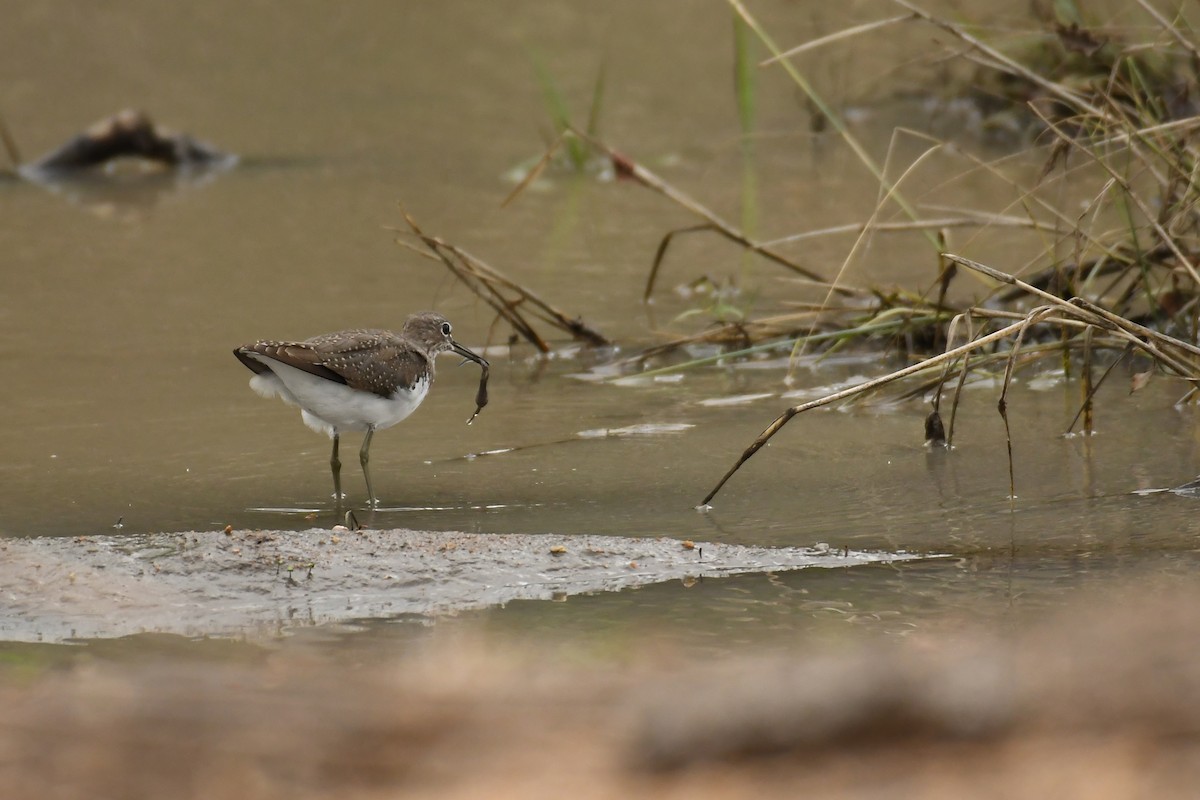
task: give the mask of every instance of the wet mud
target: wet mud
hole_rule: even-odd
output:
[[[824,547],[766,548],[662,538],[448,533],[405,530],[310,530],[302,531],[220,531],[113,536],[19,538],[0,541],[0,593],[7,611],[0,619],[0,640],[50,642],[154,632],[187,635],[275,635],[295,627],[407,614],[432,615],[502,604],[519,599],[553,599],[582,593],[612,591],[666,581],[820,567],[841,567],[917,558],[914,554],[869,552]]]

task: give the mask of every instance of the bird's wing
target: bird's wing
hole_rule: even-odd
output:
[[[256,355],[261,356],[283,363],[321,378],[343,384],[349,383],[345,377],[322,363],[323,357],[319,350],[306,343],[266,341],[260,341],[234,349],[234,354],[242,363],[257,374],[267,371],[271,368],[252,356]]]
[[[374,393],[389,399],[397,388],[411,389],[425,372],[432,374],[432,363],[424,353],[399,339],[395,334],[384,331],[358,331],[307,340],[322,356],[318,364],[338,374],[349,387]]]
[[[432,376],[433,364],[424,353],[409,346],[393,333],[379,330],[351,330],[322,335],[300,342],[262,341],[236,349],[234,353],[248,368],[259,373],[270,368],[252,356],[256,355],[275,360],[319,377],[387,398],[391,397],[396,388],[410,389],[427,369]]]

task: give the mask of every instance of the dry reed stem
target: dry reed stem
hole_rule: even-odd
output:
[[[871,237],[878,219],[887,203],[898,198],[900,185],[907,177],[917,170],[924,160],[940,148],[942,143],[937,143],[928,148],[909,164],[895,181],[880,180],[880,194],[870,217],[859,232],[837,271],[822,304],[827,305],[832,301],[835,290],[841,285],[842,278],[857,255]],[[793,379],[795,366],[808,345],[808,338],[799,338],[793,348],[785,381],[790,383]],[[886,176],[896,141],[894,133],[889,146],[882,174]]]
[[[991,267],[950,253],[942,253],[943,257],[1006,284],[1018,286],[1048,303],[1031,311],[1020,320],[991,333],[899,370],[863,383],[787,409],[757,436],[699,505],[706,507],[734,473],[797,414],[871,392],[885,385],[940,365],[952,362],[996,341],[1016,335],[1014,346],[1006,358],[1005,378],[997,409],[1004,420],[1009,453],[1010,495],[1015,497],[1015,480],[1012,466],[1011,437],[1008,433],[1007,392],[1025,331],[1034,324],[1065,323],[1074,318],[1074,324],[1100,328],[1114,334],[1129,346],[1137,348],[1187,380],[1200,381],[1200,367],[1165,351],[1163,345],[1200,357],[1200,348],[1170,336],[1151,330],[1111,313],[1081,298],[1065,300]]]
[[[1182,265],[1196,285],[1200,287],[1200,274],[1172,236],[1165,230],[1154,212],[1147,204],[1140,194],[1134,191],[1127,181],[1116,172],[1108,160],[1063,132],[1059,126],[1040,113],[1039,116],[1049,127],[1055,135],[1086,155],[1109,174],[1112,181],[1119,185],[1126,195],[1135,205],[1152,227],[1162,243],[1167,246]],[[1140,156],[1139,163],[1149,165],[1149,159]],[[1133,147],[1132,139],[1129,146]]]
[[[976,340],[875,379],[787,409],[766,428],[743,453],[702,501],[701,506],[707,506],[733,474],[790,420],[799,413],[834,403],[859,395],[868,393],[888,384],[942,364],[947,361],[952,361],[965,354],[1011,335],[1026,324],[1022,321],[1010,325]]]
[[[542,352],[549,352],[550,347],[537,332],[532,323],[519,308],[525,305],[530,315],[592,345],[605,346],[611,344],[608,339],[578,318],[569,317],[527,288],[517,283],[483,261],[462,249],[439,238],[424,233],[407,211],[400,209],[412,232],[429,249],[430,254],[423,254],[441,261],[469,289],[488,304],[522,336]],[[505,295],[505,291],[517,295],[510,298]],[[399,241],[403,245],[413,249],[407,242]]]
[[[1185,131],[1195,124],[1195,119],[1146,125],[1146,118],[1136,116],[1141,109],[1127,110],[1110,94],[1115,90],[1116,72],[1110,75],[1109,94],[1101,96],[1097,102],[1082,98],[1061,84],[1049,81],[981,42],[962,27],[933,17],[905,0],[895,0],[898,4],[951,33],[991,59],[990,67],[1015,74],[1066,102],[1081,114],[1075,124],[1105,135],[1090,146],[1082,140],[1063,131],[1061,127],[1031,104],[1033,111],[1059,140],[1055,152],[1066,153],[1072,149],[1081,150],[1111,176],[1104,192],[1118,185],[1130,204],[1136,208],[1196,285],[1200,285],[1200,272],[1172,232],[1180,216],[1167,217],[1165,212],[1156,213],[1147,199],[1133,190],[1128,181],[1114,169],[1112,158],[1096,150],[1114,142],[1126,142],[1132,159],[1162,188],[1165,211],[1173,208],[1172,186],[1191,184],[1194,170],[1182,158],[1179,148],[1186,148],[1186,153],[1194,154],[1185,141],[1162,140],[1162,136],[1179,129]],[[1139,4],[1178,42],[1196,58],[1197,50],[1176,27],[1155,11],[1143,0]],[[1080,252],[1082,236],[1115,256],[1097,237],[1064,219],[1075,237],[1077,256]],[[1054,211],[1061,220],[1064,216]]]
[[[1088,300],[1076,297],[1065,300],[1010,275],[983,264],[946,252],[946,258],[1001,282],[1019,287],[1085,322],[1115,333],[1157,360],[1167,365],[1180,376],[1192,380],[1200,379],[1200,369],[1161,350],[1158,345],[1172,347],[1194,356],[1200,357],[1200,347],[1140,325],[1104,309]]]
[[[946,31],[978,51],[983,53],[1006,71],[1042,88],[1072,106],[1087,112],[1098,119],[1111,121],[1108,115],[1100,108],[1091,104],[1082,96],[1071,91],[1061,84],[1049,80],[1025,67],[966,31],[962,26],[937,17],[905,0],[892,0],[897,4],[907,9],[925,21]]]
[[[1016,497],[1015,488],[1015,474],[1013,458],[1013,447],[1009,420],[1007,398],[1016,361],[1023,340],[1027,331],[1031,326],[1040,322],[1055,312],[1055,306],[1040,306],[1030,311],[1022,322],[1017,332],[1006,362],[1001,391],[997,404],[997,409],[1004,423],[1009,477],[1009,499],[1013,501]]]
[[[1195,44],[1188,40],[1176,26],[1172,24],[1145,0],[1136,0],[1141,7],[1181,46],[1189,51],[1195,61],[1200,62],[1200,53]]]
[[[691,213],[706,221],[702,224],[669,232],[664,237],[656,253],[643,295],[643,300],[648,300],[653,291],[659,269],[670,241],[677,234],[711,230],[749,250],[823,285],[829,285],[823,277],[759,242],[753,240],[738,228],[721,217],[647,168],[622,153],[584,133],[572,129],[573,133],[607,156],[619,176],[631,179],[669,199]],[[851,292],[830,288],[846,294]]]
[[[859,161],[886,191],[893,191],[883,171],[836,112],[816,91],[812,84],[786,58],[775,62],[779,65],[823,117],[835,130],[844,143],[849,147]],[[782,52],[760,24],[740,0],[726,0],[734,12],[757,37],[772,55],[778,57]],[[898,207],[909,217],[915,220],[919,218],[919,214],[903,195],[896,193],[894,199]],[[927,237],[932,245],[937,248],[936,238],[927,232]]]
[[[1065,344],[1060,342],[1045,342],[1024,347],[1015,368],[1019,370],[1044,360],[1049,356],[1061,354]],[[940,375],[916,383],[910,388],[894,396],[896,401],[906,401],[927,396],[929,393],[937,391],[943,380]],[[1003,365],[1008,356],[1008,352],[971,353],[969,373],[987,369],[997,364]],[[1127,345],[1128,341],[1102,336],[1097,339],[1097,346],[1104,349],[1119,351]],[[1066,347],[1073,351],[1081,349],[1081,340],[1073,339],[1067,342]],[[1042,320],[1041,324],[1045,326],[1054,326],[1058,325],[1056,317]]]
[[[641,364],[651,358],[694,344],[726,344],[737,340],[754,343],[777,337],[787,337],[794,338],[799,335],[799,331],[807,329],[811,333],[815,326],[804,322],[807,318],[818,319],[831,309],[814,307],[792,313],[777,315],[758,319],[724,323],[719,326],[696,333],[671,338],[664,342],[646,348],[636,354],[608,363],[613,367],[631,364]],[[737,353],[727,353],[720,357],[736,357]],[[644,375],[660,372],[653,369]],[[782,347],[787,340],[775,344]]]
[[[627,156],[584,132],[569,126],[551,145],[535,165],[502,202],[502,207],[507,205],[517,196],[543,171],[566,136],[574,136],[605,155],[612,164],[617,176],[631,179],[671,200],[691,213],[704,219],[704,223],[668,232],[659,243],[643,294],[643,302],[648,301],[653,292],[659,270],[670,243],[676,235],[706,231],[714,232],[766,258],[823,286],[830,285],[823,277],[797,263],[763,243],[753,240],[738,228],[656,174]],[[853,290],[838,289],[843,294],[854,294]]]
[[[806,231],[774,239],[764,243],[767,247],[793,243],[809,239],[848,234],[860,235],[869,227],[874,232],[888,233],[895,232],[917,232],[947,228],[976,227],[997,227],[1024,228],[1052,232],[1057,230],[1054,226],[1033,219],[996,214],[996,215],[982,214],[971,216],[946,217],[906,221],[876,222],[857,222]]]
[[[517,184],[501,203],[501,208],[505,208],[531,184],[542,172],[550,162],[562,142],[562,134],[549,145],[538,161]]]
[[[1002,282],[1017,286],[1045,300],[1087,323],[1109,331],[1147,353],[1150,357],[1173,370],[1181,377],[1190,380],[1200,380],[1200,368],[1162,350],[1158,345],[1165,345],[1200,358],[1200,348],[1171,336],[1147,328],[1106,310],[1087,300],[1077,297],[1065,300],[991,267],[951,254],[944,254],[947,258]]]
[[[1081,369],[1081,391],[1083,398],[1080,410],[1068,429],[1068,433],[1082,412],[1083,420],[1083,431],[1087,436],[1093,433],[1094,420],[1093,407],[1093,399],[1097,385],[1094,380],[1093,373],[1093,335],[1095,328],[1089,327],[1083,334],[1084,345],[1083,362]],[[1110,364],[1110,368],[1123,360],[1123,356]],[[1105,378],[1110,372],[1106,371],[1104,374]]]
[[[1119,356],[1107,367],[1098,380],[1092,382],[1089,372],[1083,373],[1088,376],[1088,381],[1081,406],[1064,433],[1069,434],[1081,417],[1086,415],[1084,429],[1089,434],[1093,432],[1092,409],[1092,403],[1095,395],[1115,368],[1133,351],[1132,346],[1126,345]]]
[[[869,32],[900,23],[918,19],[917,15],[910,13],[849,27],[834,33],[826,35],[789,49],[779,54],[760,62],[758,66],[763,67],[769,66],[777,62],[815,49]]]
[[[953,446],[953,436],[956,417],[962,393],[970,368],[970,352],[962,357],[959,377],[953,397],[949,424],[946,434],[945,443],[948,448]],[[956,339],[958,328],[964,324],[966,328],[964,342],[971,342],[974,337],[974,328],[972,324],[973,315],[969,312],[957,315],[952,319],[947,333],[946,342],[947,347],[951,347]],[[940,401],[943,385],[954,362],[947,361],[944,368],[942,377],[938,383],[934,406],[935,410],[940,411]]]

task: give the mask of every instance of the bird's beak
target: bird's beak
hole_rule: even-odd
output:
[[[480,365],[485,368],[489,367],[489,363],[485,359],[453,340],[450,343],[452,351],[461,356]]]

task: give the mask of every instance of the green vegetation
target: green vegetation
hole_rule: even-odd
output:
[[[531,57],[535,75],[540,86],[544,107],[553,127],[554,139],[564,141],[565,161],[562,165],[575,171],[586,171],[594,161],[592,152],[585,142],[575,137],[564,137],[565,133],[575,127],[573,122],[568,103],[552,73],[540,56],[534,53]],[[605,91],[606,67],[602,62],[593,85],[586,124],[584,129],[589,136],[598,136]]]

